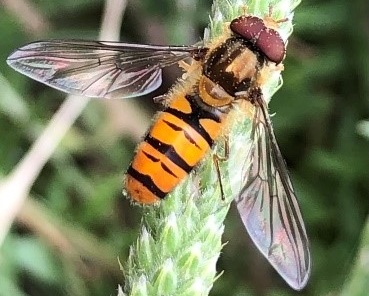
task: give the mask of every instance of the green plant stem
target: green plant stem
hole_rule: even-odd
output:
[[[125,278],[124,293],[120,288],[119,295],[207,295],[217,277],[216,263],[223,245],[221,239],[224,228],[223,223],[234,195],[240,191],[242,171],[249,167],[247,156],[251,142],[250,138],[251,122],[249,118],[236,107],[229,115],[231,119],[227,133],[231,153],[228,160],[221,165],[222,179],[227,200],[221,200],[219,184],[213,164],[211,154],[202,162],[195,171],[157,206],[144,207],[141,231],[136,243],[131,247],[128,260],[124,267]],[[277,20],[288,17],[288,21],[281,23],[279,32],[286,41],[292,30],[292,22],[293,10],[301,1],[265,1],[215,0],[213,4],[209,27],[205,32],[205,44],[222,33],[227,23],[246,12],[261,17],[268,15],[270,4],[272,8],[272,17]],[[280,73],[276,71],[270,78],[263,89],[264,94],[267,100],[281,85]],[[213,151],[219,155],[224,154],[221,138]]]

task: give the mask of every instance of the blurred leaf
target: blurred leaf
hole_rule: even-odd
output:
[[[19,96],[4,77],[0,73],[0,88],[2,91],[0,94],[0,110],[12,119],[15,123],[27,123],[30,118],[30,111],[27,104],[25,100]]]
[[[363,121],[359,123],[358,122],[357,129],[358,133],[367,138],[368,140],[369,138],[369,121]]]
[[[23,270],[30,274],[34,277],[49,284],[57,282],[59,275],[57,271],[55,259],[49,249],[38,239],[30,237],[26,237],[17,239],[13,242],[14,246],[13,253],[14,259],[17,263],[21,270]]]

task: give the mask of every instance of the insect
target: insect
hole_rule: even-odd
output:
[[[263,83],[263,73],[283,61],[285,54],[285,44],[278,32],[267,26],[263,19],[249,15],[234,19],[220,39],[203,46],[159,46],[93,41],[60,40],[36,42],[23,46],[10,55],[7,60],[8,64],[18,71],[36,80],[63,91],[88,97],[125,98],[147,94],[159,87],[161,83],[161,68],[192,58],[192,64],[186,64],[186,77],[180,81],[165,96],[168,103],[164,111],[160,113],[138,149],[125,177],[126,190],[134,201],[145,204],[154,203],[162,199],[184,179],[212,147],[220,135],[228,114],[235,104],[242,101],[250,102],[255,109],[251,136],[253,143],[250,153],[251,165],[245,174],[243,187],[234,199],[247,231],[258,248],[291,287],[298,290],[305,286],[309,277],[311,262],[307,236],[292,184],[284,161],[276,141],[261,87]]]

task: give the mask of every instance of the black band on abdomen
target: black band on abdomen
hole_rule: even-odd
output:
[[[141,183],[145,187],[155,195],[159,198],[162,199],[166,196],[168,192],[164,192],[158,188],[151,178],[150,177],[139,172],[130,166],[127,171],[128,174]]]

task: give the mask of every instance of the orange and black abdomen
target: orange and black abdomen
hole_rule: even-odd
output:
[[[184,179],[205,155],[212,146],[222,129],[223,121],[237,95],[242,94],[247,95],[250,88],[254,82],[258,69],[265,63],[262,55],[256,51],[250,42],[240,37],[231,37],[208,53],[203,62],[203,68],[195,91],[191,94],[174,96],[168,108],[161,113],[142,143],[138,147],[135,157],[126,174],[125,185],[128,195],[135,201],[146,204],[153,203],[165,197],[178,183]]]
[[[204,107],[200,105],[201,99],[198,94],[191,94],[174,98],[167,109],[161,113],[147,135],[142,143],[138,146],[136,154],[127,172],[125,182],[127,193],[134,200],[141,203],[148,204],[156,202],[163,198],[174,189],[176,185],[184,179],[205,155],[211,147],[221,131],[223,114],[218,108]]]

